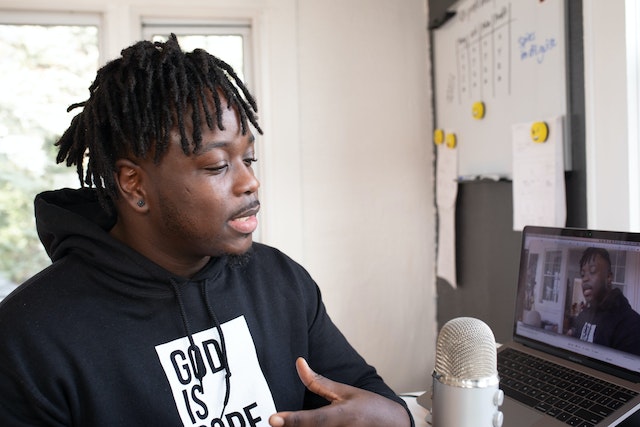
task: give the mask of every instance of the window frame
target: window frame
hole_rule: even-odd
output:
[[[96,26],[98,33],[98,63],[102,64],[104,60],[104,18],[102,13],[98,12],[75,12],[53,11],[19,10],[2,10],[0,17],[0,24],[5,25],[29,25],[52,26],[62,26],[66,25],[73,26]]]

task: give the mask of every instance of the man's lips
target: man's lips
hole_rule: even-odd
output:
[[[231,218],[228,223],[231,228],[238,232],[242,234],[250,234],[254,232],[257,227],[258,223],[256,216],[260,209],[260,205],[258,201],[255,201],[238,213]]]

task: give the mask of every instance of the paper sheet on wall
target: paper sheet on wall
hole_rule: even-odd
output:
[[[533,142],[531,135],[532,122],[516,124],[512,126],[513,162],[513,230],[520,231],[526,225],[533,225],[563,227],[566,223],[566,205],[564,171],[564,130],[562,117],[556,117],[546,121],[548,128],[548,136],[546,142],[540,143]]]
[[[449,148],[444,144],[439,144],[437,148],[436,183],[436,204],[439,218],[438,235],[437,268],[437,276],[447,281],[453,288],[457,288],[456,265],[455,228],[455,214],[458,186],[457,176],[458,168],[458,148]]]

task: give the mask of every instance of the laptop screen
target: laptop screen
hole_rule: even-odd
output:
[[[634,233],[527,226],[523,232],[514,329],[516,341],[533,344],[541,344],[544,349],[556,349],[558,354],[579,361],[594,361],[635,373],[640,373],[640,284],[640,233]]]

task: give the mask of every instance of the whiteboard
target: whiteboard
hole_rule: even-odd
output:
[[[539,121],[558,116],[566,117],[567,110],[565,8],[565,0],[460,0],[449,9],[456,14],[440,27],[433,31],[433,48],[435,127],[456,135],[458,155],[459,175],[501,175],[512,176],[512,124]],[[475,102],[482,102],[485,108],[484,119],[473,118],[472,109]]]

